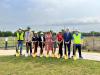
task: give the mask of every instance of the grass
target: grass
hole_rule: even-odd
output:
[[[14,56],[3,56],[1,57],[0,58],[0,75],[100,75],[100,62],[85,60],[81,60],[73,61],[72,59],[68,60],[61,59],[49,58],[43,58],[35,57],[37,58],[27,57],[29,58],[21,57],[17,57],[17,58]]]

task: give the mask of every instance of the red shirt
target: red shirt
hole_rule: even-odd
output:
[[[62,41],[63,39],[63,35],[60,33],[57,34],[57,39],[58,41]]]

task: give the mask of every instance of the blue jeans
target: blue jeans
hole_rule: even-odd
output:
[[[17,51],[17,53],[20,47],[20,54],[22,54],[23,42],[24,41],[18,41]]]

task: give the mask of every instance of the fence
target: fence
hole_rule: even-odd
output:
[[[83,48],[89,51],[92,51],[90,50],[95,51],[100,51],[100,37],[94,37],[96,36],[92,37],[85,37],[84,41]]]
[[[85,36],[84,41],[82,48],[83,50],[92,51],[100,51],[100,37],[86,37]],[[9,38],[5,37],[0,37],[0,49],[15,49],[16,48],[17,40],[16,42],[16,37],[7,37]],[[24,45],[25,47],[25,42]]]
[[[0,37],[0,49],[12,49],[16,47],[17,42],[15,37]]]

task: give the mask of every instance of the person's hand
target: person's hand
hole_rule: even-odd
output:
[[[27,43],[29,41],[26,40],[25,42]]]
[[[69,42],[65,42],[65,44],[69,44]]]

